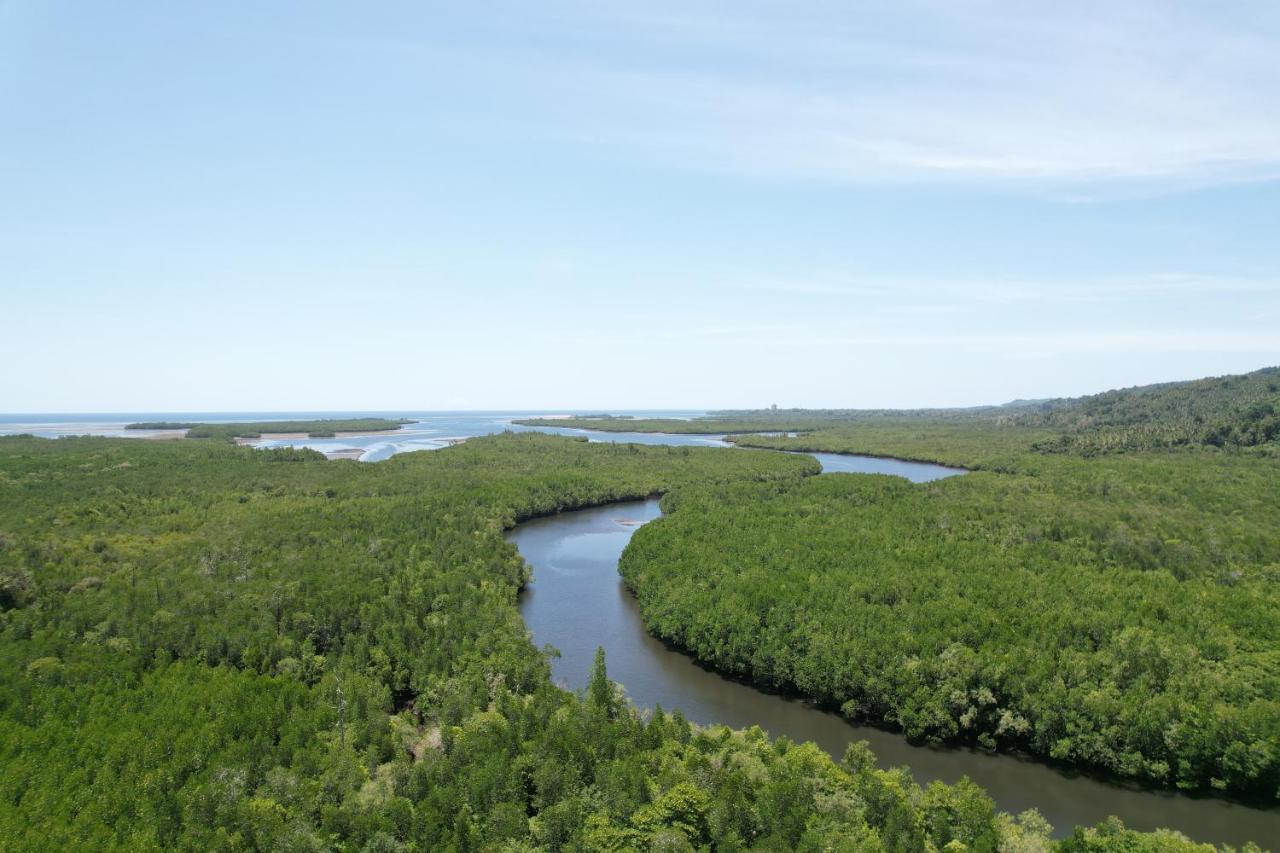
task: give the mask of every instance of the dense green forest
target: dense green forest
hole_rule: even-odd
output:
[[[186,429],[186,438],[209,438],[229,440],[235,438],[258,438],[264,433],[304,433],[313,438],[332,437],[338,432],[375,432],[395,430],[413,421],[404,419],[368,418],[350,418],[346,419],[326,419],[240,423],[220,423],[161,421],[132,423],[125,426],[125,430],[169,430]]]
[[[1280,797],[1280,435],[1276,433],[1280,372],[1269,368],[1252,374],[1139,388],[1082,398],[1020,404],[1017,415],[980,413],[944,419],[907,414],[840,420],[801,435],[737,435],[731,440],[746,447],[891,456],[964,466],[978,473],[920,486],[883,478],[847,474],[778,487],[729,487],[673,495],[671,516],[638,532],[620,565],[652,631],[723,669],[831,704],[851,717],[897,726],[916,738],[1019,750],[1160,785],[1221,790],[1266,802]]]
[[[526,426],[583,429],[607,432],[624,432],[694,434],[702,435],[709,434],[757,432],[770,428],[765,420],[753,418],[724,419],[709,417],[702,417],[685,420],[678,419],[640,418],[595,415],[551,418],[530,418],[514,420],[513,423]]]
[[[767,411],[729,416],[711,415],[687,419],[641,418],[602,415],[516,419],[513,424],[537,427],[568,428],[617,433],[661,433],[703,435],[773,432],[803,432],[826,429],[856,423],[874,422],[890,418],[896,421],[905,418],[919,419],[903,413],[869,413],[859,412],[848,415],[841,415],[803,410],[787,410],[775,412]]]
[[[873,424],[827,428],[789,437],[784,435],[750,434],[730,436],[728,440],[741,447],[795,451],[873,455],[937,463],[971,469],[1009,472],[1038,470],[1041,465],[1049,464],[1046,455],[1034,451],[1035,442],[1051,439],[1058,434],[1051,430],[985,421],[962,422],[944,421],[920,421],[906,419],[896,421],[886,420]]]
[[[824,425],[795,436],[749,434],[730,437],[739,446],[817,452],[858,453],[935,461],[988,470],[1033,471],[1041,464],[1034,456],[1059,455],[1082,457],[1195,447],[1208,451],[1245,449],[1262,457],[1280,454],[1280,368],[1267,368],[1253,373],[1133,388],[1080,398],[1022,403],[996,414],[988,410],[966,410],[970,414],[943,419],[905,413],[871,413],[863,419],[835,415]]]
[[[1270,801],[1280,795],[1280,539],[1280,460],[1252,455],[1183,453],[1094,460],[1039,458],[1034,473],[978,473],[924,485],[869,475],[834,475],[797,483],[684,491],[666,500],[670,515],[638,531],[619,566],[651,630],[717,667],[839,707],[847,716],[900,726],[911,737],[1021,750],[1163,785],[1222,789]]]
[[[374,465],[327,461],[312,451],[244,449],[218,442],[148,442],[111,439],[0,438],[0,836],[6,849],[367,850],[792,850],[1206,850],[1168,833],[1138,835],[1110,822],[1056,845],[1034,812],[1017,818],[996,813],[987,795],[970,784],[917,786],[905,771],[876,771],[865,748],[854,745],[840,765],[812,746],[770,740],[760,732],[694,727],[677,714],[639,715],[608,682],[602,658],[590,688],[577,697],[551,686],[546,655],[532,647],[514,602],[528,569],[501,532],[519,519],[606,501],[738,484],[794,484],[817,469],[811,458],[705,449],[601,445],[535,434],[476,439],[448,450],[399,456]]]
[[[1042,443],[1036,448],[1047,451],[1092,454],[1174,446],[1203,445],[1219,447],[1263,445],[1280,440],[1280,368],[1269,368],[1243,375],[1229,376],[1119,390],[1082,398],[1049,401],[1018,418],[1019,423],[1062,430],[1062,436]]]
[[[1270,367],[1252,373],[1121,389],[1084,397],[1013,401],[1005,405],[952,409],[888,410],[820,409],[723,410],[695,419],[634,419],[605,415],[521,420],[516,423],[618,432],[655,432],[734,435],[738,444],[836,452],[856,446],[856,452],[877,452],[863,449],[870,431],[896,442],[916,432],[946,433],[972,444],[976,430],[986,430],[985,440],[995,438],[997,447],[1007,443],[998,433],[1012,434],[1020,449],[1028,447],[1040,452],[1084,455],[1185,446],[1241,447],[1270,445],[1280,440],[1280,367]],[[784,444],[739,437],[760,432],[818,433]],[[950,457],[957,449],[946,441],[938,448]],[[979,447],[984,455],[993,448]]]
[[[1280,791],[1280,601],[1280,460],[1272,442],[1098,451],[1060,438],[1143,423],[1141,414],[1072,420],[1055,401],[1019,406],[1020,415],[885,413],[833,420],[832,413],[765,413],[784,435],[735,435],[743,446],[872,453],[964,465],[977,473],[917,487],[885,476],[822,476],[812,457],[696,448],[598,444],[537,434],[497,436],[372,464],[330,461],[310,450],[253,450],[222,441],[147,442],[96,438],[0,438],[0,839],[12,849],[387,850],[1205,850],[1172,833],[1137,834],[1112,821],[1056,843],[1039,815],[1005,816],[972,784],[918,786],[905,770],[879,771],[862,745],[836,764],[814,746],[687,722],[677,713],[639,714],[608,681],[603,656],[589,687],[576,697],[550,685],[548,653],[534,648],[514,603],[529,570],[501,533],[522,518],[662,492],[669,516],[638,531],[620,566],[652,630],[714,665],[930,739],[1017,749],[1154,783],[1272,798]],[[1264,381],[1203,411],[1205,422],[1254,407]],[[1147,422],[1183,416],[1149,393]],[[288,425],[237,425],[210,438]]]
[[[968,408],[899,410],[887,409],[798,409],[720,410],[696,418],[638,418],[608,414],[576,415],[569,417],[528,418],[512,421],[519,425],[582,429],[606,432],[638,432],[682,434],[735,434],[769,432],[801,432],[836,429],[843,427],[892,424],[933,424],[986,420],[1006,422],[1018,413],[1038,410],[1039,402],[1017,401],[1003,406],[983,406]]]

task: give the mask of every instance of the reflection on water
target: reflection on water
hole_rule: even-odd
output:
[[[861,473],[882,474],[900,476],[916,483],[927,482],[966,473],[963,469],[953,468],[930,463],[906,462],[898,459],[825,453],[811,453],[822,465],[823,473]]]
[[[691,657],[669,649],[646,632],[635,602],[616,573],[617,561],[636,527],[660,516],[656,499],[573,512],[527,522],[508,534],[533,569],[533,580],[521,595],[520,608],[537,645],[552,643],[563,655],[553,662],[553,679],[574,690],[585,686],[596,646],[605,646],[610,677],[621,683],[638,707],[679,709],[693,721],[744,727],[759,725],[773,735],[813,741],[838,759],[850,741],[867,740],[883,766],[909,765],[920,782],[938,779],[951,783],[966,775],[986,789],[1001,809],[1013,813],[1036,807],[1063,836],[1075,825],[1092,825],[1114,814],[1138,830],[1169,826],[1200,840],[1236,844],[1251,840],[1275,843],[1280,837],[1280,812],[1256,810],[1214,799],[1197,799],[1169,793],[1136,790],[1065,772],[1018,757],[968,749],[937,749],[911,745],[900,735],[864,726],[852,726],[837,715],[724,678],[697,665]]]

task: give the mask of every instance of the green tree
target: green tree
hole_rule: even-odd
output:
[[[614,684],[608,679],[606,664],[606,655],[603,646],[599,646],[596,650],[588,682],[588,697],[591,706],[609,719],[613,719],[616,714],[616,698]]]

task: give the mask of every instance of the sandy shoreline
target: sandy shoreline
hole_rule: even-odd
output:
[[[363,448],[344,448],[330,451],[322,451],[327,459],[333,460],[342,459],[359,460],[367,450]]]
[[[305,433],[295,432],[293,433],[263,433],[257,437],[238,437],[233,440],[237,445],[259,448],[271,441],[281,440],[290,441],[307,441],[310,437]],[[323,454],[327,459],[334,460],[346,459],[358,461],[374,447],[336,447],[328,450],[323,446],[314,446],[311,448]],[[397,431],[337,432],[334,436],[314,439],[317,441],[330,441],[343,438],[372,437],[390,436],[395,435]],[[466,442],[470,436],[451,436],[430,439],[446,446],[452,446]],[[165,437],[180,437],[179,435]]]
[[[311,438],[310,434],[305,432],[270,433],[264,432],[255,437],[236,437],[235,442],[240,445],[251,445],[261,441],[284,440],[305,440]],[[339,431],[331,436],[315,437],[319,440],[330,440],[339,438],[372,437],[395,434],[399,430],[382,430],[378,431]]]

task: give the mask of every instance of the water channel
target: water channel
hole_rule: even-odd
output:
[[[987,790],[1001,810],[1013,813],[1036,807],[1054,826],[1056,836],[1068,835],[1075,825],[1093,825],[1115,814],[1133,829],[1175,828],[1198,840],[1239,845],[1249,840],[1273,845],[1280,841],[1280,811],[1257,809],[1215,798],[1141,789],[1088,776],[1019,756],[966,748],[937,748],[909,743],[902,735],[873,727],[852,725],[836,714],[723,677],[652,637],[644,628],[637,603],[617,574],[617,561],[636,528],[661,516],[656,499],[615,504],[529,521],[510,531],[509,537],[533,568],[533,580],[521,595],[520,609],[537,645],[550,643],[562,653],[553,663],[553,679],[572,690],[583,687],[597,646],[605,647],[610,678],[620,683],[638,707],[680,709],[694,723],[724,723],[736,727],[760,726],[772,735],[814,742],[838,759],[850,741],[868,740],[882,767],[908,765],[921,784],[936,779],[952,783],[965,775]],[[895,474],[920,483],[963,472],[941,466],[868,457],[816,454],[826,471]],[[719,443],[719,436],[660,436],[644,435],[646,443],[704,444]],[[631,436],[609,436],[625,442]]]

